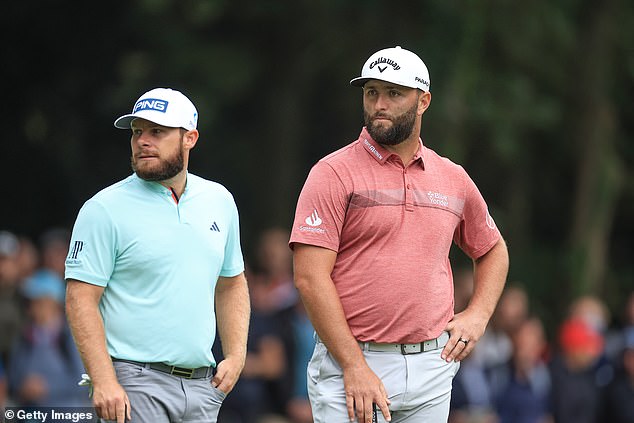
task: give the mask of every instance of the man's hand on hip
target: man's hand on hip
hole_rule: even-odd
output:
[[[466,310],[455,315],[453,319],[448,323],[446,329],[450,334],[450,338],[447,343],[442,352],[441,357],[448,362],[455,361],[459,362],[468,356],[473,350],[477,342],[483,334],[487,324],[488,320],[479,316],[475,313]]]
[[[241,373],[244,366],[244,361],[227,357],[218,364],[216,372],[212,380],[212,385],[223,392],[227,394],[233,389]]]

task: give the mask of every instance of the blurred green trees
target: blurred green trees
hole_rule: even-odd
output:
[[[193,154],[190,171],[225,184],[234,194],[241,212],[244,246],[247,254],[258,231],[273,224],[289,226],[298,193],[313,162],[356,138],[362,125],[361,92],[347,84],[376,49],[399,45],[419,53],[430,69],[433,102],[424,119],[422,138],[427,145],[464,166],[478,184],[508,242],[511,255],[511,279],[523,282],[546,313],[561,309],[573,296],[591,292],[602,296],[614,307],[619,307],[624,291],[634,289],[634,143],[634,3],[623,0],[587,1],[578,0],[517,2],[497,1],[408,1],[350,0],[241,2],[237,1],[154,0],[87,2],[27,0],[11,5],[0,17],[3,34],[3,136],[0,160],[5,176],[1,227],[34,236],[50,225],[71,225],[79,207],[93,193],[130,173],[128,135],[111,127],[114,118],[128,110],[139,95],[154,86],[169,86],[186,92],[199,108],[201,140]],[[454,253],[457,266],[464,263],[459,253]]]

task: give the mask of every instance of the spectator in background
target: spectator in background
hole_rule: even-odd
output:
[[[306,321],[306,316],[293,280],[292,253],[288,246],[289,230],[272,226],[261,233],[256,248],[254,271],[251,282],[253,309],[272,318],[283,342],[285,355],[289,364],[280,378],[269,381],[269,388],[272,395],[272,409],[281,414],[291,414],[300,421],[307,408],[310,409],[306,389],[306,369],[314,344],[312,324]],[[307,343],[312,345],[307,359],[305,350]]]
[[[24,282],[22,293],[27,300],[27,320],[20,334],[14,343],[7,370],[10,394],[18,406],[91,406],[86,390],[78,386],[77,382],[84,370],[64,315],[64,297],[65,285],[60,276],[51,271],[41,270]]]
[[[247,341],[247,352],[245,365],[240,378],[235,385],[231,395],[225,399],[219,412],[218,423],[260,423],[279,422],[287,423],[283,416],[272,407],[271,392],[268,386],[270,381],[279,379],[285,371],[287,362],[282,341],[270,319],[252,313],[251,318],[249,335]],[[214,347],[214,356],[222,360],[222,345],[218,339],[218,343]]]
[[[625,304],[616,325],[609,330],[606,335],[606,354],[609,359],[614,362],[620,362],[623,351],[627,343],[627,339],[628,333],[634,331],[634,291],[632,291],[626,296]]]
[[[21,303],[18,289],[20,282],[20,273],[17,259],[19,248],[19,241],[15,234],[8,231],[0,231],[0,339],[0,360],[6,365],[11,346],[19,330],[22,320],[22,316]]]
[[[610,314],[606,305],[597,297],[590,295],[586,295],[578,298],[573,301],[570,306],[568,316],[571,318],[578,318],[583,320],[592,328],[603,335],[607,329],[610,319]]]
[[[287,405],[292,398],[295,388],[295,356],[297,351],[296,336],[296,310],[299,298],[293,282],[292,273],[292,257],[287,245],[289,232],[281,228],[273,227],[262,232],[258,239],[253,260],[249,267],[249,288],[251,303],[251,319],[247,347],[247,357],[244,370],[231,396],[225,400],[220,411],[219,423],[256,423],[278,421],[286,421]]]
[[[34,242],[29,237],[23,236],[19,236],[19,246],[17,256],[16,258],[18,267],[18,278],[20,281],[24,281],[36,271],[40,265],[40,254],[38,249]]]
[[[491,369],[489,378],[496,408],[500,423],[543,423],[552,422],[550,411],[551,379],[547,365],[544,358],[547,345],[543,325],[540,319],[536,317],[530,317],[523,321],[510,336],[512,344],[512,355],[508,362]]]
[[[287,361],[284,345],[279,328],[271,314],[263,312],[252,303],[245,364],[242,373],[230,395],[223,402],[218,418],[218,423],[247,423],[284,422],[279,410],[274,406],[273,393],[268,384],[281,380],[286,371]],[[213,350],[214,356],[220,360],[223,358],[221,341],[217,339]],[[252,281],[252,275],[247,270],[247,278]],[[250,281],[248,289],[252,290],[252,285]]]
[[[602,421],[613,423],[630,423],[634,422],[634,327],[630,327],[623,331],[624,337],[624,346],[618,363],[616,376],[605,390],[603,398],[603,409],[601,413]]]
[[[498,421],[493,409],[489,384],[483,366],[471,354],[462,361],[460,369],[453,380],[450,408],[448,423],[493,423]],[[473,291],[473,271],[469,268],[456,270],[454,277],[454,313],[460,313],[467,307]]]
[[[252,289],[252,300],[255,306],[263,312],[273,314],[279,313],[291,310],[298,301],[299,297],[293,281],[292,268],[292,254],[288,248],[289,232],[285,229],[273,227],[263,231],[260,235],[256,246],[255,259],[253,263],[253,271],[250,282]]]
[[[293,367],[293,387],[290,398],[287,403],[286,410],[289,417],[292,423],[313,423],[312,411],[308,395],[307,378],[307,374],[306,370],[315,346],[314,330],[302,302],[298,301],[294,309],[294,313],[291,321],[293,329],[294,343],[294,354],[291,358],[291,363]]]
[[[557,423],[599,423],[604,421],[598,418],[600,402],[600,388],[597,382],[597,364],[602,354],[604,341],[602,335],[598,332],[583,319],[578,318],[567,318],[561,325],[559,329],[559,345],[560,349],[551,363],[552,393],[552,412]]]
[[[69,230],[64,228],[55,227],[49,229],[42,234],[39,240],[39,248],[41,256],[41,267],[54,272],[64,279],[65,266],[65,262],[67,254],[71,235]]]
[[[510,336],[525,320],[529,313],[529,301],[528,296],[524,288],[519,283],[511,283],[506,286],[502,294],[493,316],[482,337],[476,346],[473,353],[473,360],[475,360],[486,370],[506,363],[510,360],[512,353],[512,344]]]
[[[601,388],[607,386],[614,376],[614,364],[608,356],[605,342],[608,332],[608,327],[610,320],[610,313],[607,307],[602,300],[595,296],[591,295],[584,295],[573,301],[570,305],[568,315],[568,319],[581,319],[603,338],[603,342],[600,354],[595,363],[595,383]]]

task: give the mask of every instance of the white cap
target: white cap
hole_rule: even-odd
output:
[[[196,129],[197,125],[198,115],[196,108],[190,100],[180,92],[169,88],[155,88],[145,93],[136,101],[131,114],[127,114],[120,117],[114,122],[114,126],[121,129],[130,129],[131,122],[138,117],[166,127],[183,128],[189,130]]]
[[[416,54],[398,46],[397,47],[384,49],[377,52],[370,56],[363,66],[361,76],[351,80],[350,84],[354,86],[362,86],[369,80],[374,79],[393,83],[399,85],[419,89],[423,91],[430,91],[430,81],[428,69],[424,63]]]

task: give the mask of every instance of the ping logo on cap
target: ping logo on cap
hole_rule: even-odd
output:
[[[169,102],[164,100],[151,98],[146,98],[138,101],[134,106],[133,113],[144,110],[152,110],[164,113],[166,112]]]

